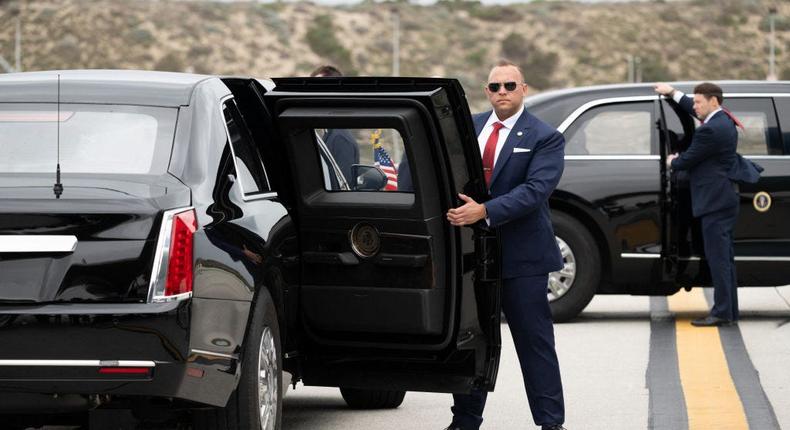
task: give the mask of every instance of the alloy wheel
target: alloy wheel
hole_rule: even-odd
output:
[[[264,327],[259,348],[258,377],[258,396],[260,415],[260,420],[261,430],[274,430],[277,418],[279,395],[278,376],[279,372],[278,351],[276,350],[275,341],[272,331],[269,327]]]
[[[549,274],[548,286],[547,293],[549,302],[555,301],[562,297],[572,288],[576,275],[576,259],[572,249],[563,239],[555,236],[558,245],[562,256],[563,264],[563,268],[559,271],[553,272]]]

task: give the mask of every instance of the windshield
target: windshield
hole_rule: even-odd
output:
[[[177,108],[120,105],[60,104],[60,163],[63,174],[76,173],[157,174],[163,174],[168,166],[177,116]],[[57,163],[58,117],[57,104],[0,103],[0,173],[54,172]]]

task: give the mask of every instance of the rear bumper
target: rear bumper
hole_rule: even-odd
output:
[[[10,398],[15,393],[29,393],[49,395],[75,395],[146,396],[182,399],[214,406],[224,406],[237,384],[239,373],[238,353],[244,333],[248,303],[223,300],[190,299],[181,302],[151,305],[142,304],[122,305],[54,305],[20,308],[0,307],[0,398]],[[211,340],[223,346],[218,347],[211,344]],[[4,402],[0,400],[0,411]]]

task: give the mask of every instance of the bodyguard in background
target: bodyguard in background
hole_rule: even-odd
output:
[[[466,204],[448,211],[447,218],[455,226],[470,225],[482,220],[500,231],[502,250],[502,305],[516,348],[534,422],[545,430],[560,430],[564,421],[564,401],[559,365],[556,353],[552,318],[547,296],[548,274],[563,267],[562,258],[556,242],[550,217],[548,199],[560,180],[564,166],[564,138],[559,132],[528,113],[523,104],[528,88],[520,69],[511,62],[502,61],[491,70],[485,91],[494,110],[475,115],[473,120],[480,147],[485,178],[492,199],[481,205],[462,193],[459,197]],[[476,390],[467,395],[454,394],[453,421],[448,430],[476,430],[480,426],[487,395],[485,391]]]
[[[691,188],[692,214],[701,219],[704,253],[709,266],[714,288],[714,304],[708,316],[692,321],[694,326],[716,326],[733,324],[739,317],[737,291],[737,278],[734,260],[733,232],[738,216],[739,198],[736,184],[731,176],[732,169],[738,165],[739,159],[736,153],[738,136],[736,125],[740,125],[730,113],[721,107],[723,93],[720,87],[711,83],[703,83],[695,87],[693,99],[665,83],[655,84],[655,92],[673,98],[685,111],[699,119],[703,123],[695,131],[690,146],[685,152],[668,156],[667,163],[673,170],[688,171]]]
[[[349,183],[355,179],[352,176],[352,166],[359,163],[359,148],[356,140],[348,129],[327,129],[325,133],[322,137],[329,151],[337,163],[345,178]],[[317,68],[311,73],[310,77],[339,77],[343,76],[341,72],[336,67],[329,65],[324,65]],[[332,182],[332,189],[339,189],[333,176],[329,176]]]

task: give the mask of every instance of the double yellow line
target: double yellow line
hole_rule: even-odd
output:
[[[743,405],[735,387],[720,338],[718,327],[695,327],[690,324],[691,320],[707,314],[709,307],[705,300],[702,288],[695,288],[690,293],[680,292],[668,298],[669,310],[676,315],[676,333],[679,373],[685,400],[690,430],[710,430],[749,429]]]

